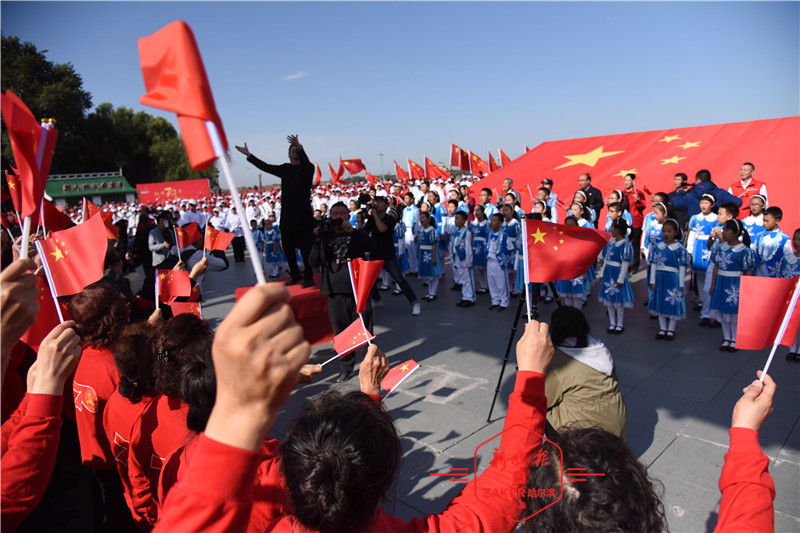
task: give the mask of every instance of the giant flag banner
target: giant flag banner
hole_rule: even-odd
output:
[[[161,203],[169,201],[176,202],[183,199],[198,199],[210,197],[210,191],[208,179],[199,179],[195,180],[187,180],[174,182],[146,183],[136,185],[137,193],[140,202],[151,203]]]
[[[197,171],[209,168],[217,158],[207,131],[206,120],[215,123],[224,149],[228,148],[220,117],[216,109],[204,66],[191,28],[184,21],[174,21],[153,34],[138,40],[141,67],[147,93],[139,99],[142,104],[177,113],[179,126],[192,168]]]
[[[369,332],[369,338],[365,332],[368,332],[363,325],[359,317],[354,322],[343,331],[335,336],[333,340],[333,347],[339,358],[343,357],[371,341],[376,337]]]
[[[673,177],[676,172],[686,172],[692,181],[697,170],[709,169],[713,183],[725,190],[739,179],[738,171],[744,161],[755,164],[755,178],[766,183],[770,204],[782,207],[784,214],[782,226],[792,228],[800,227],[800,186],[800,149],[800,116],[784,118],[656,130],[544,142],[472,186],[473,190],[500,185],[505,178],[513,178],[515,189],[520,190],[530,183],[535,191],[544,177],[554,180],[553,190],[562,198],[571,198],[577,187],[578,175],[589,172],[592,177],[592,185],[600,190],[605,198],[612,190],[622,188],[624,175],[631,172],[637,175],[637,182],[648,183],[651,190],[674,190]],[[522,208],[529,212],[531,204],[524,198]]]
[[[349,263],[351,270],[356,302],[356,312],[361,313],[366,309],[366,305],[369,298],[369,294],[384,264],[384,260],[368,261],[358,258],[353,260]]]
[[[88,285],[102,278],[103,274],[103,268],[107,246],[106,230],[102,219],[99,214],[81,224],[65,230],[53,232],[51,237],[40,242],[47,269],[52,280],[57,296],[73,295],[81,291]]]
[[[529,276],[528,281],[541,283],[559,280],[573,279],[586,273],[610,239],[610,235],[593,228],[584,228],[551,223],[532,219],[524,219],[523,228],[527,250],[527,265]]]
[[[205,231],[204,249],[211,250],[218,250],[223,251],[227,249],[235,236],[234,234],[220,231],[207,224]]]
[[[788,307],[799,278],[772,278],[753,276],[741,276],[739,298],[738,326],[736,338],[736,348],[750,350],[760,350],[773,345]],[[786,346],[793,346],[800,322],[800,305],[794,309],[785,332],[779,343]]]

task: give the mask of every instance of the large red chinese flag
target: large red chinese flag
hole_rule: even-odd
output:
[[[365,171],[365,166],[362,161],[358,158],[340,160],[341,165],[352,175],[357,173],[361,171]]]
[[[42,200],[42,209],[41,213],[44,224],[43,224],[47,231],[59,231],[65,229],[73,224],[73,223],[70,217],[61,211],[48,200],[44,197]]]
[[[368,339],[363,325],[359,317],[353,323],[340,333],[334,336],[333,342],[333,346],[339,357],[343,357],[353,351],[368,343]],[[369,332],[369,342],[376,338]]]
[[[489,171],[492,172],[499,169],[500,167],[498,166],[491,153],[489,150],[488,155],[488,163]]]
[[[610,234],[590,228],[584,228],[551,223],[532,219],[524,219],[523,224],[527,246],[529,281],[542,283],[558,280],[569,280],[585,274],[596,260],[598,256],[610,239]]]
[[[449,178],[450,174],[446,171],[442,169],[437,165],[432,162],[426,155],[424,158],[425,165],[425,169],[426,177],[430,179],[441,178]]]
[[[752,276],[742,276],[740,280],[738,322],[736,348],[751,350],[760,350],[773,345],[788,307],[799,278],[771,278]],[[789,323],[779,344],[792,347],[800,322],[800,306],[796,306],[791,316]]]
[[[59,316],[45,276],[41,275],[37,280],[36,286],[39,290],[39,294],[37,298],[39,305],[39,311],[36,317],[36,321],[22,336],[20,340],[30,346],[34,351],[38,351],[41,342],[60,322]],[[61,305],[61,312],[65,320],[70,320],[71,318],[65,305]]]
[[[507,164],[511,163],[511,159],[501,150],[503,149],[498,149],[499,151],[502,166],[506,166]]]
[[[43,127],[39,124],[32,113],[20,98],[10,90],[3,93],[1,109],[3,118],[6,125],[17,171],[20,189],[19,194],[19,211],[22,217],[34,217],[38,215],[41,200],[43,196],[58,133],[56,129],[51,127],[45,128],[44,143],[42,150],[41,163],[37,162]]]
[[[370,174],[365,170],[364,171],[365,177],[368,182],[373,185],[380,181],[378,177],[375,176]]]
[[[489,167],[487,163],[474,153],[470,152],[470,171],[473,175],[478,176],[481,172],[485,175],[489,173]]]
[[[73,295],[81,291],[88,285],[102,278],[104,262],[107,249],[106,231],[102,218],[96,214],[86,222],[65,230],[53,232],[50,238],[40,241],[43,254],[57,294],[59,296]]]
[[[211,250],[216,250],[225,251],[230,244],[235,236],[234,234],[220,231],[210,226],[207,225],[204,242],[204,249]]]
[[[166,302],[173,298],[190,296],[192,289],[188,271],[168,270],[157,270],[156,285],[156,291],[159,301]]]
[[[141,67],[147,93],[139,99],[142,104],[177,113],[179,126],[192,168],[197,171],[209,168],[217,158],[206,128],[206,120],[215,124],[224,148],[227,149],[227,142],[219,115],[216,109],[204,66],[191,28],[184,21],[174,21],[153,34],[138,40]]]
[[[315,181],[314,179],[313,185],[316,186],[320,185],[322,176],[322,174],[319,166],[318,163],[315,163],[316,172],[315,177]]]
[[[390,394],[414,372],[420,368],[420,365],[413,360],[409,360],[396,366],[390,370],[381,382],[381,387],[387,391],[387,396]]]
[[[192,222],[181,227],[176,227],[175,230],[177,236],[178,246],[180,248],[185,248],[204,237],[203,236],[198,229],[196,222]]]
[[[410,178],[416,180],[425,180],[425,173],[423,168],[412,160],[408,159],[409,170]]]
[[[180,314],[193,314],[202,319],[201,304],[196,302],[173,302],[169,304],[172,311],[173,316],[176,316]]]
[[[368,261],[361,259],[355,259],[350,262],[356,302],[356,309],[357,313],[363,312],[366,308],[367,301],[369,300],[369,294],[384,264],[384,260],[372,261]]]
[[[400,167],[396,161],[394,161],[397,179],[401,182],[405,182],[409,180],[409,176],[408,172],[404,169]]]

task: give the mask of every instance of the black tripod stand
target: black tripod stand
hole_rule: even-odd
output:
[[[523,292],[520,297],[513,324],[512,326],[499,377],[487,420],[488,424],[491,420],[491,415],[497,398],[499,393],[504,373],[509,357],[510,352],[516,335],[518,323],[524,307],[526,292]],[[540,283],[531,283],[531,317],[538,319],[539,314]],[[560,307],[562,304],[553,282],[548,282],[548,285],[554,296],[556,304]]]

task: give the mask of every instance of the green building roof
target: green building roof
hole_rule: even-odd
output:
[[[46,183],[45,193],[52,198],[65,198],[80,197],[92,195],[117,195],[131,193],[136,193],[136,189],[130,185],[126,178],[119,171],[113,172],[74,174],[66,174],[50,175]]]

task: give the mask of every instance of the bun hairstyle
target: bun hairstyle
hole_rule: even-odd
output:
[[[751,241],[748,231],[745,228],[741,220],[733,218],[729,220],[725,223],[724,228],[735,232],[739,237],[739,241],[743,243],[745,246],[750,247]]]

